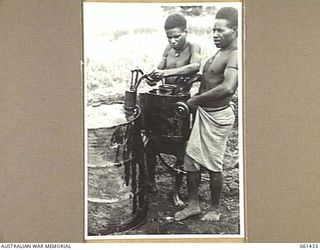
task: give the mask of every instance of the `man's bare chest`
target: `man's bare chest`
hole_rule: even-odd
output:
[[[203,70],[203,74],[211,75],[213,76],[217,76],[224,75],[224,72],[226,68],[227,62],[227,57],[223,54],[218,53],[213,57],[208,60],[204,66]]]
[[[173,52],[168,53],[166,63],[166,67],[167,69],[172,68],[176,68],[184,66],[190,64],[190,58],[191,56],[188,50],[180,54],[177,54]]]

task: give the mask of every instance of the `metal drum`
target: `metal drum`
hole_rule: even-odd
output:
[[[141,112],[138,106],[133,113],[128,115],[125,110],[118,111],[115,107],[119,108],[120,103],[115,105],[102,105],[95,110],[91,110],[91,118],[87,116],[88,120],[93,120],[98,117],[108,120],[111,116],[118,120],[112,125],[101,122],[94,122],[87,126],[87,136],[88,140],[87,147],[87,153],[88,157],[87,161],[88,195],[88,235],[104,235],[125,230],[131,229],[142,223],[146,217],[148,212],[147,195],[145,185],[145,167],[143,159],[143,143],[141,138],[139,117]],[[103,118],[104,114],[101,110],[108,107],[116,115],[108,114]]]
[[[145,129],[147,136],[155,139],[159,142],[167,143],[174,142],[183,142],[188,140],[191,131],[190,116],[181,117],[176,114],[176,102],[185,102],[190,98],[190,94],[183,94],[173,95],[173,94],[164,92],[158,89],[154,89],[145,94],[144,101],[144,111]]]

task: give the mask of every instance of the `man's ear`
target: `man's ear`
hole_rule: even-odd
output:
[[[235,26],[232,28],[236,35],[237,38],[238,35],[238,28],[239,27]]]

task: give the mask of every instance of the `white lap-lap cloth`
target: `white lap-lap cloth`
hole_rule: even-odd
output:
[[[185,171],[197,171],[202,166],[214,172],[222,172],[223,158],[226,146],[227,139],[235,120],[235,116],[232,108],[229,106],[222,108],[204,108],[198,107],[195,120],[188,144],[186,149],[185,166]]]

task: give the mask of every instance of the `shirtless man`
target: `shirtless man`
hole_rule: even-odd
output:
[[[187,41],[187,35],[186,20],[181,14],[173,14],[167,18],[164,26],[167,37],[169,43],[165,49],[161,61],[156,69],[152,71],[149,75],[152,78],[158,80],[164,79],[165,84],[177,84],[176,78],[180,76],[193,76],[200,70],[200,46]],[[174,155],[177,157],[176,167],[178,168],[183,165],[183,161],[185,150],[186,142],[168,143],[162,143],[151,137],[146,147],[148,177],[150,190],[153,192],[157,191],[155,180],[155,166],[157,165],[156,154],[159,152]],[[176,174],[175,191],[173,195],[173,200],[175,205],[182,206],[184,204],[179,197],[179,190],[182,183],[182,174]]]
[[[173,14],[168,17],[166,21],[164,26],[167,37],[169,43],[164,51],[162,59],[157,68],[149,75],[154,78],[159,80],[164,78],[166,84],[175,84],[175,80],[177,76],[190,76],[198,72],[200,68],[200,53],[201,53],[199,45],[193,43],[193,44],[187,41],[187,37],[186,20],[182,15],[177,14]]]
[[[199,91],[199,94],[189,99],[187,103],[191,110],[197,110],[195,121],[187,147],[184,162],[184,168],[187,172],[188,192],[188,204],[183,210],[176,213],[175,220],[182,220],[193,215],[197,215],[201,213],[198,197],[198,192],[202,169],[208,169],[210,177],[211,205],[210,211],[202,217],[202,220],[214,221],[218,221],[221,215],[219,210],[223,181],[222,167],[227,138],[234,124],[235,116],[230,105],[231,100],[236,91],[238,83],[237,31],[238,19],[237,9],[230,7],[226,7],[219,10],[216,15],[213,31],[213,39],[216,46],[219,50],[212,58],[208,60],[204,66],[202,80]]]

